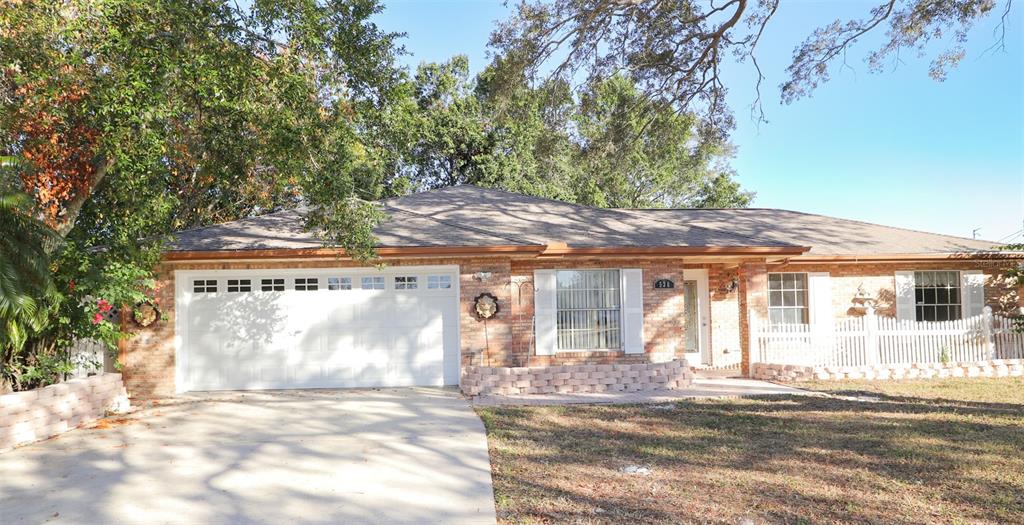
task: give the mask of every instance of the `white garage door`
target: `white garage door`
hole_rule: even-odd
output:
[[[397,267],[385,269],[309,269],[176,272],[177,385],[179,391],[256,389],[447,385],[459,383],[458,269],[454,266],[438,267]]]

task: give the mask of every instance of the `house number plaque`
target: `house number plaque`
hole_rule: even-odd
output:
[[[674,289],[674,281],[667,279],[659,279],[654,282],[654,289]]]

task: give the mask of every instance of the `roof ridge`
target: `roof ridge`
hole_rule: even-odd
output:
[[[646,211],[659,209],[600,207],[563,201],[556,199],[525,194],[499,188],[485,187],[468,183],[438,188],[409,195],[439,192],[467,187],[487,192],[496,192],[514,196],[523,199],[559,204],[577,208],[581,208],[601,213],[605,212],[633,219],[637,218],[629,211]],[[726,231],[694,223],[687,223],[686,226],[722,235],[729,235],[750,241],[752,246],[764,246],[763,242],[756,238],[739,233]],[[564,226],[580,233],[589,233],[586,228],[573,224]],[[649,219],[660,223],[675,226],[680,225],[659,219]],[[788,243],[779,243],[771,245],[798,246],[803,245]],[[401,199],[401,197],[395,197],[387,200]],[[495,235],[490,232],[484,232],[490,235]],[[436,219],[445,224],[449,223]]]
[[[875,223],[857,219],[851,219],[795,210],[782,210],[793,213],[810,216],[822,217],[872,226],[906,231],[914,233],[938,236],[953,239],[968,241],[993,243],[993,247],[999,244],[992,241],[981,239],[974,239],[946,234],[931,232],[910,228]]]
[[[543,197],[521,193],[501,188],[487,187],[469,183],[460,184],[436,188],[400,197],[393,197],[388,200],[394,199],[427,193],[440,192],[462,188],[466,187],[484,191],[495,192],[511,195],[532,200],[548,202],[575,207],[597,210],[606,210],[615,208],[605,208],[578,203],[570,202],[549,197]]]
[[[459,224],[440,219],[433,216],[415,212],[392,205],[383,205],[386,209],[389,208],[410,215],[430,220],[447,226],[483,234],[492,237],[503,239],[514,242],[532,245],[537,245],[541,244],[534,241],[499,234],[483,229]]]
[[[616,211],[612,208],[603,208],[581,204],[572,203],[555,199],[530,195],[497,188],[485,187],[467,183],[433,189],[408,195],[409,196],[417,195],[425,193],[433,193],[467,187],[487,192],[496,192],[536,201],[553,203],[591,210],[600,212],[605,211]],[[457,224],[453,224],[443,220],[420,214],[416,214],[418,215],[431,218],[443,224],[469,229],[476,231],[481,231],[489,235],[505,238],[519,242],[534,242],[523,239],[511,238],[498,235],[486,230],[479,230]],[[580,233],[591,233],[586,228],[574,224],[570,225],[564,225],[564,227]],[[400,197],[389,199],[390,200],[399,199]],[[556,241],[559,239],[550,239]]]
[[[821,217],[836,220],[850,222],[872,226],[906,231],[914,233],[938,236],[952,239],[970,241],[993,243],[994,246],[1000,246],[998,242],[982,239],[974,239],[953,235],[926,231],[917,229],[891,225],[868,221],[802,211],[785,208],[755,207],[757,208],[622,208],[623,210],[636,211],[743,211],[751,210],[756,211],[773,211],[790,213],[808,216]]]
[[[768,246],[760,243],[763,242],[754,237],[731,231],[723,230],[691,222],[687,222],[686,226],[720,234],[738,237],[754,242],[751,246]],[[638,208],[633,208],[629,209],[621,208],[607,208],[610,210],[625,213],[636,211],[645,211],[648,209]],[[804,245],[785,242],[780,245],[798,247],[805,247]],[[651,220],[661,223],[673,225],[673,223],[660,219],[656,219],[652,218]],[[701,210],[701,208],[695,208],[693,209]],[[731,209],[729,208],[721,208],[724,209]]]
[[[282,208],[282,209],[259,215],[256,215],[235,219],[228,221],[210,224],[202,226],[195,226],[190,228],[179,230],[175,230],[170,233],[173,235],[177,235],[183,233],[219,226],[221,226],[264,218],[288,212],[297,212],[299,208]]]

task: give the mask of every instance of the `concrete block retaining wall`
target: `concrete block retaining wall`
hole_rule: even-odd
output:
[[[1008,359],[973,362],[874,365],[850,367],[830,366],[809,366],[755,363],[751,367],[752,378],[780,382],[794,382],[814,380],[876,379],[881,380],[920,379],[958,377],[1017,377],[1024,376],[1024,359]]]
[[[692,370],[684,359],[658,363],[575,365],[532,367],[492,367],[470,366],[464,367],[461,382],[462,393],[470,396],[568,393],[633,392],[667,389],[684,388],[691,384],[693,376]]]
[[[99,418],[107,412],[121,412],[127,410],[129,403],[120,373],[106,373],[84,378],[79,378],[33,390],[0,395],[0,452],[57,435]]]

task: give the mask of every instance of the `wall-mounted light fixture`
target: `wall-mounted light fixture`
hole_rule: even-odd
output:
[[[475,272],[474,277],[475,279],[481,281],[485,281],[489,280],[492,276],[492,272],[486,271]]]
[[[737,277],[733,277],[733,278],[729,280],[722,286],[721,290],[725,293],[731,293],[737,290],[739,286],[739,280]]]

